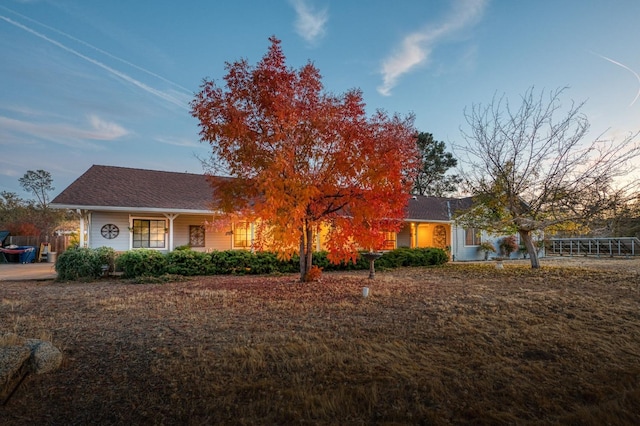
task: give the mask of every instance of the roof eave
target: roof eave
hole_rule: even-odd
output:
[[[95,211],[116,212],[139,213],[168,213],[191,214],[213,214],[213,210],[187,209],[166,208],[146,207],[132,207],[110,206],[102,206],[82,205],[55,203],[51,203],[49,206],[56,209],[84,210]]]
[[[419,218],[421,219],[415,218],[404,218],[404,221],[409,222],[433,223],[448,223],[452,222],[451,220],[441,219],[429,219]]]

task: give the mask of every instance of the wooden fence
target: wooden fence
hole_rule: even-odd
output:
[[[32,246],[39,250],[41,243],[49,243],[49,252],[58,252],[58,255],[65,251],[72,243],[72,237],[67,235],[59,236],[52,236],[47,238],[36,236],[15,236],[9,235],[5,241],[5,245]],[[38,258],[39,252],[35,257]]]

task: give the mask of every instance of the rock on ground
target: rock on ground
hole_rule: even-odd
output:
[[[36,339],[25,339],[12,334],[10,335],[0,335],[0,404],[5,404],[24,378],[29,373],[42,374],[55,370],[61,365],[62,359],[62,352],[49,342]]]
[[[31,367],[33,372],[37,374],[41,374],[53,371],[61,365],[62,359],[62,352],[49,342],[36,339],[26,339],[26,346],[31,350]]]

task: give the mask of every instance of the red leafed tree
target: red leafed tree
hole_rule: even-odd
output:
[[[267,54],[253,67],[244,60],[226,64],[224,87],[206,79],[191,104],[193,116],[199,120],[201,140],[212,145],[211,164],[222,168],[232,179],[210,178],[215,193],[213,207],[227,216],[243,217],[256,223],[255,246],[260,249],[269,249],[290,255],[299,249],[301,281],[311,268],[316,238],[321,229],[328,229],[325,239],[331,261],[355,260],[358,248],[379,250],[384,242],[384,231],[398,232],[412,185],[418,154],[412,117],[389,116],[381,111],[367,117],[361,91],[352,90],[338,96],[324,91],[319,71],[311,62],[297,70],[288,67],[278,39],[272,36]]]

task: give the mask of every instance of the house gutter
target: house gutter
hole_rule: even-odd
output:
[[[209,215],[215,213],[211,210],[189,209],[161,208],[153,207],[129,207],[99,206],[79,205],[63,204],[51,203],[49,206],[56,209],[62,209],[98,211],[115,212],[140,213],[154,213],[163,214],[167,213],[186,214],[207,214]]]

